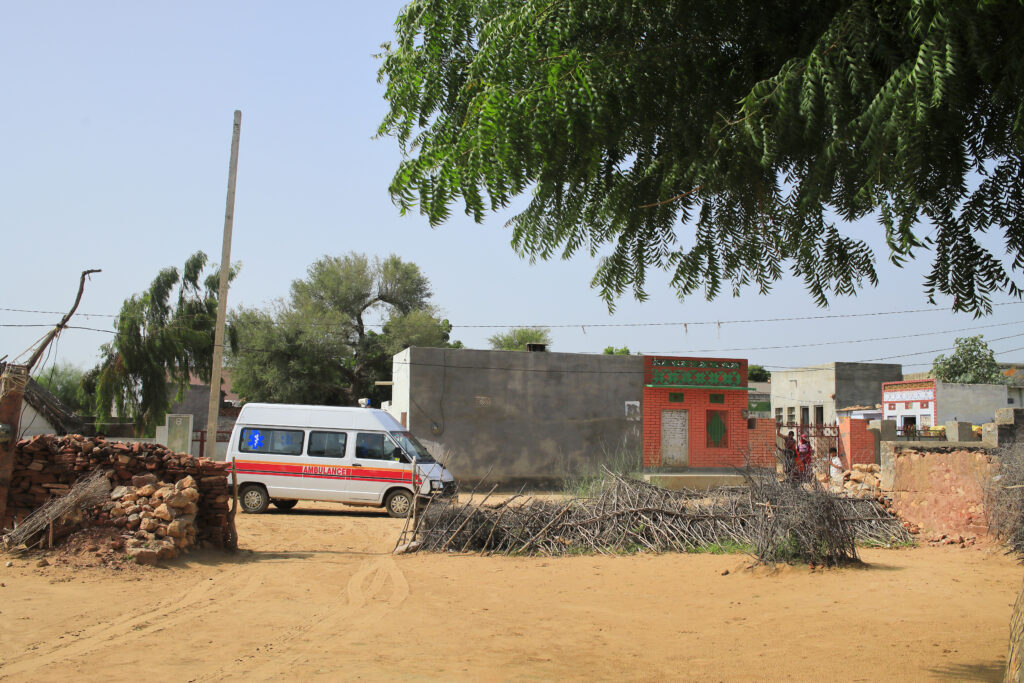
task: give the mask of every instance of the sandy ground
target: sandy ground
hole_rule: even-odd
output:
[[[214,552],[194,553],[163,568],[78,566],[91,558],[39,568],[34,558],[15,558],[11,567],[0,566],[0,676],[3,680],[196,680],[244,679],[667,680],[1000,680],[1006,648],[1009,617],[1024,569],[996,551],[950,547],[863,551],[865,568],[819,571],[790,567],[774,572],[746,569],[743,556],[679,555],[542,559],[389,554],[402,523],[376,512],[325,504],[302,504],[292,512],[238,517],[242,552],[233,557]]]

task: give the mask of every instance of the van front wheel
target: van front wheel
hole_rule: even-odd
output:
[[[270,499],[266,491],[262,486],[254,484],[250,484],[242,487],[239,494],[242,511],[246,513],[261,513],[265,512],[270,502]]]
[[[388,495],[385,501],[385,508],[390,516],[396,518],[403,518],[408,516],[412,508],[412,494],[405,490],[395,490]]]

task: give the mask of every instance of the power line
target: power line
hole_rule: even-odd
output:
[[[803,344],[792,344],[773,346],[743,347],[670,351],[644,352],[648,355],[663,355],[693,353],[707,353],[741,351],[760,351],[784,349],[803,348],[830,345],[859,343],[889,340],[893,340],[977,330],[1014,325],[1024,324],[1024,320],[1018,321],[971,327],[884,337],[818,342]]]
[[[867,363],[921,355],[932,353],[939,353],[954,350],[956,347],[947,347],[945,348],[935,349],[916,352],[862,360],[852,361],[841,361],[849,363]],[[767,368],[776,368],[782,371],[810,371],[820,369],[816,367],[796,366],[764,366]],[[993,342],[1020,337],[1019,333],[1002,337],[995,338],[985,341]],[[1008,353],[1019,349],[1012,349],[995,353]]]
[[[452,324],[452,329],[501,329],[527,327],[542,327],[552,329],[595,328],[662,327],[678,327],[738,324],[746,324],[853,318],[857,318],[924,313],[948,312],[946,308],[928,308],[858,313],[829,314],[752,319],[658,322],[618,323],[569,323],[547,324]],[[0,308],[0,311],[54,315],[62,312],[30,309]],[[75,313],[83,317],[99,317],[118,318],[120,314]],[[1013,301],[993,304],[993,307],[1023,305],[1024,301]],[[384,323],[365,323],[365,326],[382,327]],[[330,323],[311,323],[312,326],[333,325]],[[178,317],[209,317],[204,314]]]
[[[663,355],[697,353],[715,353],[746,350],[769,350],[820,346],[895,340],[984,329],[1024,324],[1024,320],[989,325],[938,331],[884,337],[829,341],[804,344],[764,347],[721,348],[700,350],[643,352],[644,355]],[[862,361],[848,361],[851,362],[866,362],[918,355],[926,353],[938,352],[951,349],[946,348],[933,351],[925,351]],[[69,325],[66,329],[77,329],[117,335],[118,331],[81,326],[74,326]],[[262,349],[251,347],[239,347],[241,351],[276,352],[280,349]],[[786,369],[801,369],[806,366],[788,366],[772,365],[767,367]],[[1011,335],[987,340],[993,342],[1007,339],[1018,335]],[[603,355],[596,352],[590,352],[594,355]]]

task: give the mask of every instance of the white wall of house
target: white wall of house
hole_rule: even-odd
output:
[[[883,384],[883,419],[896,421],[898,430],[913,424],[916,428],[930,428],[942,422],[936,418],[937,405],[935,380],[928,378],[924,379]]]
[[[789,370],[773,370],[770,389],[773,414],[778,421],[780,415],[783,423],[815,423],[816,413],[822,418],[821,422],[825,424],[834,423],[836,418],[835,389],[835,365],[830,363],[825,365]]]
[[[19,438],[27,438],[41,434],[53,434],[58,431],[46,418],[27,402],[23,402],[19,425]]]
[[[407,428],[411,430],[410,391],[410,364],[411,352],[408,348],[393,357],[392,382],[392,397],[385,409]]]

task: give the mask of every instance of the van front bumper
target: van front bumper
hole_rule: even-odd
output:
[[[443,482],[441,488],[432,488],[430,494],[431,497],[445,498],[450,498],[455,497],[458,493],[458,487],[456,481],[451,481],[447,482]]]

